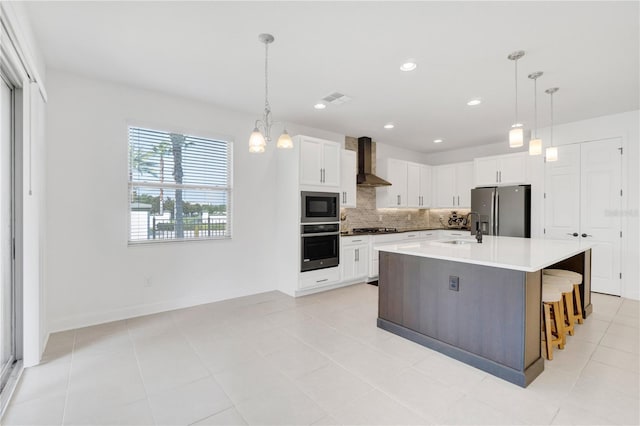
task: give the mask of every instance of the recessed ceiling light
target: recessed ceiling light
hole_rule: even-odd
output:
[[[401,70],[406,72],[415,70],[417,67],[417,63],[413,60],[408,60],[402,64],[400,68]]]
[[[384,126],[385,129],[393,129],[395,127],[394,124],[390,123],[386,124]]]
[[[468,106],[476,106],[481,104],[482,102],[483,101],[479,98],[476,98],[469,100],[467,103]]]
[[[320,110],[324,109],[326,108],[326,104],[322,103],[316,103],[314,106],[315,109]]]
[[[443,141],[443,139],[434,139],[433,142],[436,143],[442,143]]]

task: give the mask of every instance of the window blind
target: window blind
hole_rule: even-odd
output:
[[[230,238],[231,196],[231,142],[137,127],[129,127],[129,179],[130,223],[129,242],[137,242],[221,238]]]

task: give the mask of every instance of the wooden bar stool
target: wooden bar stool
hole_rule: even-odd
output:
[[[564,310],[564,331],[573,337],[574,331],[574,322],[575,324],[573,301],[573,286],[570,280],[567,278],[548,275],[543,275],[542,279],[543,283],[543,286],[550,286],[563,295],[563,302],[562,307]]]
[[[583,324],[584,318],[582,307],[580,289],[580,285],[582,282],[582,274],[572,271],[560,269],[543,269],[543,275],[558,276],[570,279],[573,285],[574,293],[574,306],[575,310],[574,315],[577,320],[579,324]]]
[[[553,359],[553,346],[557,345],[559,349],[564,349],[565,342],[564,337],[564,326],[563,309],[561,306],[562,294],[552,286],[542,285],[542,298],[544,315],[543,316],[544,344],[546,357],[549,361]]]

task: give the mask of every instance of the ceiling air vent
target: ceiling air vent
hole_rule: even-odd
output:
[[[351,98],[341,93],[337,92],[334,92],[322,98],[322,101],[334,105],[340,105],[345,103],[351,100]]]

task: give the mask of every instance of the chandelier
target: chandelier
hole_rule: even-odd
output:
[[[271,127],[279,122],[272,121],[271,110],[268,99],[268,45],[274,41],[273,35],[269,34],[261,34],[257,37],[265,46],[265,105],[262,120],[256,120],[254,128],[249,140],[249,151],[252,153],[262,153],[265,151],[266,143],[271,141]],[[293,148],[293,142],[285,127],[282,133],[278,139],[277,144],[277,148],[281,148],[288,149]]]

